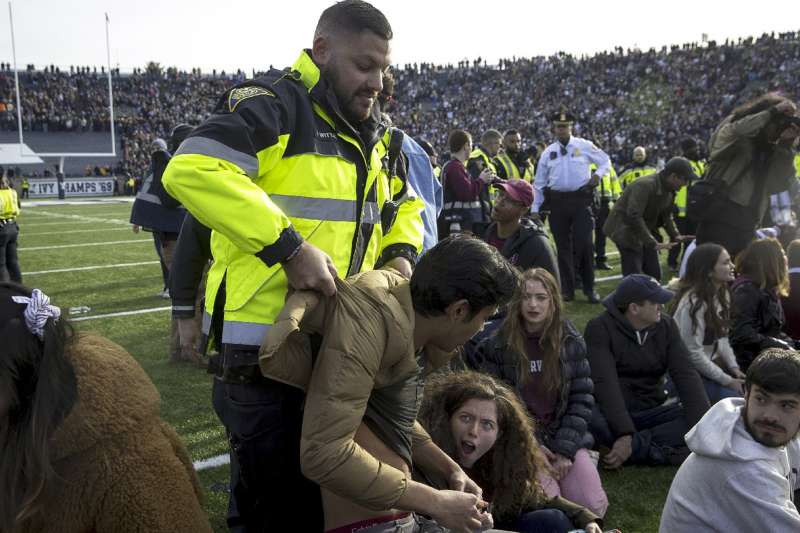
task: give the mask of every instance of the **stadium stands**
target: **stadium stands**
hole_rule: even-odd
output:
[[[396,69],[397,86],[391,114],[398,125],[415,136],[426,137],[444,152],[447,132],[457,126],[478,134],[491,127],[520,129],[526,146],[550,138],[546,114],[563,103],[579,116],[576,133],[600,142],[618,166],[627,162],[633,145],[647,146],[653,161],[673,155],[679,139],[690,134],[704,141],[722,116],[737,104],[765,90],[781,90],[796,100],[800,95],[800,38],[798,31],[703,45],[692,44],[645,51],[617,49],[582,58],[561,53],[548,57],[501,60],[499,65],[488,65],[480,60],[445,66],[415,64]],[[218,97],[228,88],[246,77],[241,71],[232,75],[164,70],[153,64],[129,74],[114,73],[115,107],[121,159],[115,163],[115,172],[140,176],[146,175],[149,164],[149,145],[154,137],[165,137],[177,122],[198,123],[211,112]],[[36,71],[31,64],[20,76],[23,104],[23,127],[26,132],[63,133],[47,143],[71,145],[70,151],[81,151],[95,141],[87,132],[109,132],[107,80],[102,69],[72,68],[67,73],[52,66]],[[13,133],[17,129],[13,73],[5,63],[0,71],[0,130]],[[26,134],[33,148],[36,142]]]

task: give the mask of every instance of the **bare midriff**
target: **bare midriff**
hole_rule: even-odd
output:
[[[342,498],[324,488],[321,490],[322,496],[326,531],[369,519],[398,515],[406,511],[393,510],[375,511],[362,507],[351,501]],[[405,461],[378,438],[363,422],[356,432],[354,439],[356,443],[378,460],[400,470],[410,477],[409,468]]]

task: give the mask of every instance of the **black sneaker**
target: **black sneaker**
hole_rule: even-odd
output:
[[[593,291],[590,293],[586,294],[588,302],[593,304],[597,304],[601,302],[601,298],[598,292],[597,291]]]
[[[601,270],[608,271],[612,270],[612,267],[604,260],[602,261],[596,261],[595,264],[595,270]]]

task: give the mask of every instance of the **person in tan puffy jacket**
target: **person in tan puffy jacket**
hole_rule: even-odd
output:
[[[0,337],[4,346],[0,354],[0,531],[81,533],[89,531],[140,532],[211,532],[209,521],[201,506],[201,490],[189,454],[174,430],[159,418],[160,398],[152,382],[131,355],[113,342],[93,334],[72,334],[59,311],[42,292],[10,283],[0,283]]]

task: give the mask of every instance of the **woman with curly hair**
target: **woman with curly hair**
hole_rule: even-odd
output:
[[[558,282],[547,270],[534,268],[523,272],[518,287],[508,307],[508,313],[495,334],[485,339],[467,360],[468,366],[501,379],[515,389],[536,422],[537,434],[548,468],[540,471],[540,480],[548,496],[560,495],[585,507],[602,517],[609,505],[596,465],[589,452],[594,443],[589,424],[594,403],[593,386],[585,342],[573,324],[563,316],[562,300]]]
[[[559,496],[549,499],[537,479],[546,466],[534,434],[533,422],[514,391],[491,376],[470,371],[435,375],[429,379],[418,419],[438,446],[463,467],[464,471],[483,489],[483,498],[491,503],[491,511],[497,527],[527,533],[564,533],[577,527],[584,528],[587,533],[601,533],[599,517],[590,511]],[[426,479],[435,486],[446,486],[446,480]]]
[[[773,347],[787,349],[794,349],[794,341],[782,331],[785,321],[780,297],[787,295],[789,286],[787,258],[779,242],[773,238],[752,241],[736,259],[736,268],[739,276],[734,282],[731,289],[732,299],[730,342],[740,367],[745,373],[751,362],[765,349]]]
[[[201,507],[201,490],[189,456],[174,430],[159,418],[159,398],[155,387],[135,360],[119,346],[94,334],[73,335],[58,307],[50,305],[49,298],[36,289],[32,291],[16,284],[0,282],[0,335],[3,345],[0,355],[0,531],[11,533],[48,532],[78,533],[88,531],[211,532],[208,519]]]
[[[709,400],[713,404],[723,398],[742,397],[745,374],[740,370],[728,338],[728,330],[730,318],[730,298],[728,285],[734,278],[733,262],[724,247],[714,243],[707,243],[696,247],[688,260],[685,275],[678,281],[675,302],[672,312],[693,365],[701,375]]]

